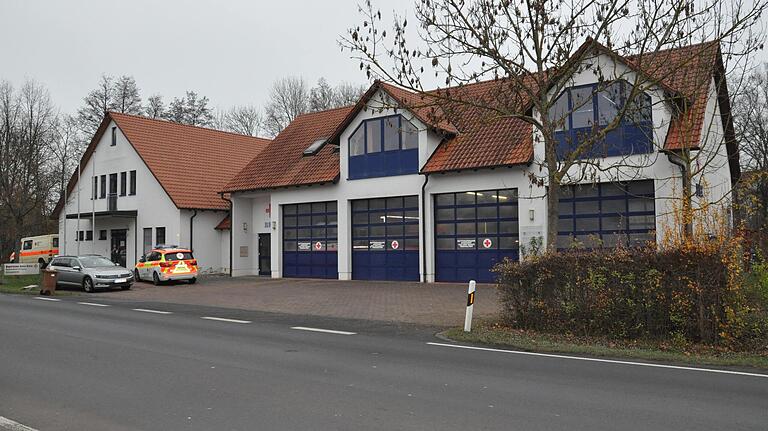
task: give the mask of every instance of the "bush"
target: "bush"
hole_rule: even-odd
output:
[[[496,267],[505,319],[517,328],[578,335],[607,337],[619,340],[649,339],[681,343],[704,343],[742,350],[762,349],[766,347],[768,328],[765,307],[754,300],[757,295],[748,293],[735,261],[715,247],[686,247],[659,251],[655,248],[578,250],[534,256],[522,262],[505,261]]]

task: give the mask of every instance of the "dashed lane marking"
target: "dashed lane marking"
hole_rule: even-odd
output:
[[[49,301],[53,301],[57,302],[62,300],[56,298],[52,298],[36,296],[35,299]]]
[[[164,315],[173,314],[172,312],[166,311],[148,309],[136,308],[133,309],[133,311],[143,312],[147,313],[162,314]]]
[[[76,302],[79,304],[89,306],[104,307],[108,307],[111,305],[98,303],[86,302]]]
[[[290,329],[307,331],[314,332],[327,333],[341,335],[356,335],[356,333],[354,332],[343,331],[327,329],[315,328],[309,327],[295,326]]]
[[[605,363],[624,365],[671,369],[678,370],[703,372],[764,378],[768,378],[768,374],[753,373],[736,371],[671,365],[650,363],[626,361],[562,355],[510,350],[499,349],[469,346],[443,343],[427,342],[426,344],[434,346],[472,350],[502,353],[563,359]]]
[[[233,323],[244,324],[248,324],[252,323],[251,321],[235,319],[224,318],[205,316],[200,318],[202,319],[216,321]]]

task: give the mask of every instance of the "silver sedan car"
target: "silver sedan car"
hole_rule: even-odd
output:
[[[131,271],[115,263],[104,257],[96,255],[87,255],[85,256],[58,256],[53,258],[49,264],[48,268],[57,272],[57,285],[75,286],[80,287],[87,292],[92,292],[100,288],[120,288],[124,290],[130,289],[133,282],[133,275]]]

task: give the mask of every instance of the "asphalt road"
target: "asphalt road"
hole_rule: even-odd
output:
[[[50,301],[27,297],[0,295],[0,430],[14,428],[16,422],[38,430],[474,430],[648,430],[657,429],[726,430],[768,430],[768,377],[719,373],[456,348],[426,344],[434,339],[429,328],[293,316],[178,305],[111,302],[100,294]],[[291,329],[296,326],[354,332],[350,335]],[[201,317],[234,319],[242,322],[209,320]],[[170,313],[158,314],[133,308]]]

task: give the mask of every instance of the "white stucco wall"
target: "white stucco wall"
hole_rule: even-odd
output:
[[[59,218],[60,254],[95,253],[110,257],[110,237],[112,229],[127,229],[127,243],[126,264],[130,268],[143,253],[143,228],[152,228],[152,246],[156,245],[157,227],[165,227],[165,243],[189,248],[189,220],[192,210],[179,210],[121,131],[117,129],[117,146],[111,146],[111,128],[117,125],[112,122],[98,143],[94,153],[86,165],[81,168],[81,177]],[[194,223],[194,253],[203,272],[228,272],[229,262],[229,232],[215,231],[215,227],[228,212],[199,210]],[[64,220],[65,214],[78,214],[78,188],[79,190],[79,213],[86,213],[79,221],[79,230],[90,230],[94,227],[90,213],[107,211],[108,199],[91,199],[92,177],[117,173],[120,182],[120,172],[126,172],[126,181],[130,181],[130,170],[136,170],[136,196],[128,195],[130,189],[126,184],[126,196],[117,196],[117,207],[119,211],[137,211],[137,219],[97,216],[93,241],[75,242],[78,223],[75,219]],[[108,229],[107,240],[98,240],[101,229]]]

